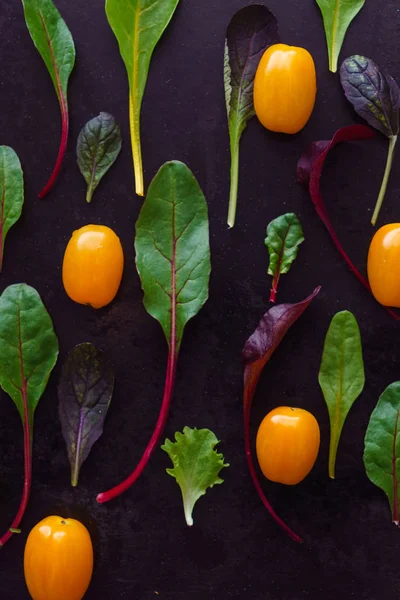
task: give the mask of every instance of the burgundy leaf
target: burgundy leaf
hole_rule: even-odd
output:
[[[368,140],[374,138],[376,134],[371,128],[363,125],[353,125],[339,129],[335,134],[330,142],[324,141],[315,142],[310,145],[300,159],[297,168],[297,181],[309,189],[310,195],[317,213],[331,236],[333,242],[350,269],[364,287],[369,291],[372,291],[368,282],[355,266],[345,251],[338,238],[328,216],[321,192],[320,183],[321,176],[325,161],[331,149],[335,147],[339,142]],[[397,320],[399,318],[394,311],[385,307],[388,313]]]
[[[248,466],[253,482],[260,497],[265,506],[277,523],[297,542],[302,542],[301,538],[289,528],[275,512],[264,494],[256,472],[252,456],[250,438],[250,415],[252,402],[260,376],[266,364],[292,325],[296,322],[319,292],[321,287],[317,287],[312,294],[303,301],[296,304],[282,304],[272,307],[263,317],[252,335],[245,344],[242,354],[245,366],[244,375],[244,394],[243,398],[244,408],[244,428],[245,448]]]

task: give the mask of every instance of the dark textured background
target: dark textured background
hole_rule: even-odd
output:
[[[315,58],[319,81],[317,105],[307,128],[295,137],[271,135],[253,119],[242,139],[239,206],[236,229],[226,229],[229,157],[222,75],[223,42],[226,24],[244,0],[183,0],[153,58],[142,114],[142,135],[146,185],[162,163],[171,158],[186,161],[198,178],[209,204],[213,271],[208,304],[186,329],[171,413],[165,434],[171,436],[185,425],[211,428],[222,441],[221,447],[231,467],[224,472],[225,483],[213,489],[197,504],[193,529],[185,526],[179,488],[165,472],[170,459],[158,449],[140,481],[121,498],[103,507],[96,505],[95,495],[126,477],[139,459],[155,423],[162,395],[167,348],[159,325],[144,311],[139,280],[134,267],[133,232],[141,201],[134,193],[129,141],[126,76],[117,45],[105,17],[103,0],[57,0],[76,42],[77,62],[70,85],[71,135],[65,164],[56,189],[44,202],[36,198],[54,163],[60,132],[59,110],[51,81],[25,27],[21,3],[16,0],[0,0],[0,143],[12,146],[21,158],[27,183],[23,217],[9,234],[0,288],[23,280],[37,288],[52,316],[60,342],[60,359],[37,411],[33,450],[34,477],[30,504],[22,524],[23,534],[7,543],[0,556],[0,598],[27,600],[23,574],[23,548],[30,527],[52,512],[80,518],[89,526],[95,542],[96,564],[87,600],[139,599],[206,600],[391,599],[398,598],[400,532],[392,525],[386,496],[366,478],[362,461],[363,439],[369,416],[385,386],[400,377],[398,327],[347,271],[315,213],[308,196],[295,182],[296,161],[310,140],[329,138],[337,128],[358,121],[340,88],[339,78],[328,72],[324,32],[315,0],[268,0],[268,4],[279,19],[282,42],[305,46]],[[291,489],[265,482],[266,491],[277,510],[306,541],[297,546],[278,529],[262,506],[247,473],[242,440],[242,371],[240,350],[267,306],[270,279],[267,275],[267,252],[262,241],[268,221],[290,209],[300,217],[307,237],[291,273],[281,280],[279,300],[299,301],[321,283],[323,291],[286,338],[263,374],[254,404],[253,433],[267,411],[284,402],[308,408],[319,418],[323,445],[316,467],[303,484]],[[89,340],[107,351],[115,366],[117,383],[104,434],[82,469],[79,489],[71,490],[66,453],[58,422],[56,386],[62,362],[74,344]],[[324,172],[323,189],[332,219],[356,264],[363,270],[372,229],[369,223],[384,165],[387,142],[381,137],[361,145],[342,145],[332,152]],[[327,478],[328,417],[317,379],[323,340],[332,315],[339,309],[351,309],[361,324],[368,384],[346,422],[338,457],[336,482]],[[70,302],[61,285],[61,266],[64,249],[73,230],[93,221],[113,227],[122,240],[126,259],[125,275],[116,301],[99,312]],[[121,121],[125,142],[122,154],[88,206],[85,202],[85,186],[75,162],[74,146],[81,126],[103,109]],[[341,57],[362,52],[382,64],[400,81],[399,37],[400,14],[397,1],[369,0],[351,27]],[[9,397],[0,393],[0,527],[6,531],[16,511],[22,489],[23,443],[20,419]],[[397,169],[392,178],[380,224],[399,219],[400,175]]]

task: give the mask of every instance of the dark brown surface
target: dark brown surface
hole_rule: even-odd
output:
[[[126,495],[104,507],[96,505],[95,495],[123,479],[136,464],[154,427],[162,395],[166,348],[160,326],[144,311],[133,251],[134,226],[142,201],[134,195],[128,124],[127,81],[116,43],[105,17],[103,0],[57,0],[57,5],[71,28],[77,46],[77,62],[70,85],[71,133],[67,158],[57,187],[45,202],[36,199],[54,161],[61,129],[58,108],[51,81],[25,27],[21,3],[16,0],[0,0],[0,143],[12,146],[20,156],[26,179],[26,200],[22,219],[9,233],[0,289],[23,280],[37,288],[52,316],[60,342],[60,359],[37,411],[33,451],[33,488],[21,535],[12,539],[0,553],[0,598],[27,600],[23,574],[23,547],[31,526],[51,512],[80,518],[90,527],[95,543],[96,565],[87,600],[204,600],[397,599],[400,593],[399,564],[400,531],[393,526],[385,494],[368,481],[362,463],[363,439],[369,416],[385,386],[400,377],[399,331],[396,325],[348,272],[315,214],[308,196],[295,182],[296,161],[311,140],[329,138],[338,127],[358,121],[341,91],[338,77],[328,72],[324,32],[315,0],[269,0],[268,5],[278,18],[283,42],[307,47],[315,58],[319,81],[318,104],[306,129],[294,138],[269,134],[253,119],[242,139],[238,222],[234,231],[226,231],[229,157],[222,73],[224,31],[232,14],[244,4],[239,0],[183,0],[153,59],[142,114],[143,149],[146,185],[162,163],[170,159],[184,160],[197,176],[209,203],[213,270],[209,302],[187,329],[182,351],[167,436],[186,425],[211,428],[222,441],[221,448],[232,467],[224,472],[225,483],[213,489],[197,504],[193,529],[185,526],[179,488],[165,472],[170,459],[158,449],[140,481]],[[268,221],[288,210],[297,212],[307,236],[292,272],[281,280],[279,301],[299,301],[321,283],[322,292],[282,344],[261,379],[254,406],[253,428],[271,408],[285,402],[307,408],[319,418],[323,444],[317,465],[305,482],[291,490],[265,482],[265,489],[278,512],[306,541],[301,547],[285,536],[269,518],[254,490],[245,466],[242,435],[242,372],[240,350],[267,306],[270,282],[263,239]],[[116,367],[117,385],[103,436],[82,468],[78,490],[69,486],[69,468],[57,414],[56,386],[62,362],[73,345],[88,340],[106,350]],[[385,161],[386,141],[379,136],[376,141],[338,147],[329,158],[324,174],[323,189],[332,218],[351,257],[363,272],[372,229],[369,223]],[[327,480],[328,415],[316,380],[324,336],[332,315],[340,309],[353,310],[359,322],[364,343],[367,383],[346,424],[338,455],[336,482]],[[63,252],[73,230],[92,221],[113,227],[122,240],[127,265],[118,298],[111,306],[97,312],[69,301],[60,283]],[[75,162],[74,146],[81,126],[102,110],[111,111],[122,124],[124,151],[88,206],[85,202],[85,185]],[[400,80],[400,13],[396,1],[369,0],[347,35],[341,58],[354,53],[366,53]],[[23,442],[19,416],[9,397],[0,393],[0,525],[5,531],[15,514],[22,490]],[[379,224],[399,220],[400,175],[396,165]]]

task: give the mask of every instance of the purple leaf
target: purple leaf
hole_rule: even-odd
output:
[[[59,413],[63,436],[67,446],[68,457],[71,467],[71,484],[75,487],[78,483],[79,472],[81,466],[88,456],[94,443],[99,439],[103,432],[104,421],[111,401],[114,385],[114,377],[113,368],[110,362],[103,352],[90,343],[84,343],[75,347],[69,354],[63,367],[58,389],[59,407]]]

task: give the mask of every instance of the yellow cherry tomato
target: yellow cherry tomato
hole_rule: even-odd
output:
[[[124,265],[124,257],[122,248],[119,238],[110,228],[100,225],[88,225],[74,232],[67,246],[64,257],[62,274],[65,291],[71,299],[78,303],[89,305],[97,309],[105,306],[113,300],[117,293],[121,281]]]
[[[318,423],[314,416],[306,410],[288,407],[279,407],[270,412],[263,420],[257,433],[256,448],[259,465],[265,477],[272,481],[288,485],[295,485],[303,480],[313,468],[319,451],[320,443],[320,431]]]
[[[316,98],[316,73],[313,58],[307,50],[299,47],[293,47],[283,44],[277,44],[268,48],[262,57],[256,73],[254,87],[254,104],[257,117],[264,126],[271,131],[292,134],[299,132],[307,123],[312,113]]]
[[[26,584],[33,600],[81,600],[88,589],[91,580],[93,568],[93,549],[91,539],[88,531],[80,522],[73,519],[64,519],[58,516],[50,516],[38,523],[31,531],[26,542],[24,557],[24,568]]]
[[[368,277],[372,292],[377,301],[385,306],[395,307],[400,308],[400,223],[394,223],[381,227],[374,236],[370,245],[368,257]]]

